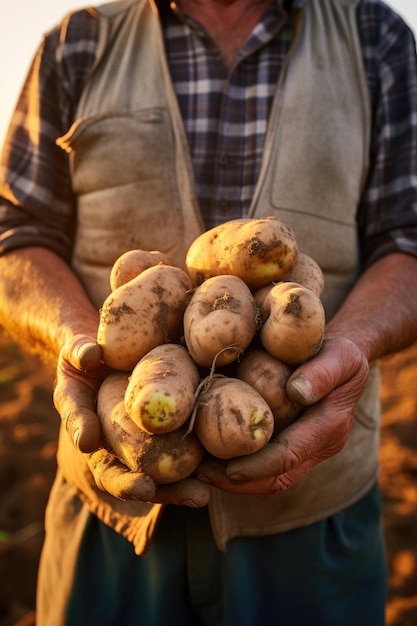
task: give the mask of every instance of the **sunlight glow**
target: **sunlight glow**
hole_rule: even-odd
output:
[[[16,0],[11,3],[2,2],[0,9],[0,144],[3,143],[5,133],[23,81],[35,52],[42,39],[43,34],[63,18],[67,12],[82,7],[86,4],[81,0],[37,0],[35,12],[32,0]],[[417,6],[413,0],[387,0],[390,5],[401,14],[415,32],[417,32]]]

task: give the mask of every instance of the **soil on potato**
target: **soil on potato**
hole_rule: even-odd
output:
[[[45,506],[56,468],[55,455],[59,419],[52,405],[52,392],[53,371],[34,357],[24,356],[0,327],[0,581],[0,626],[34,626],[36,622],[34,609],[37,566],[43,539],[43,519]],[[381,453],[381,483],[384,501],[386,537],[390,570],[389,602],[387,608],[387,626],[416,626],[417,621],[417,396],[415,392],[417,376],[417,345],[411,349],[383,361],[381,365],[383,380],[382,394],[383,418]]]

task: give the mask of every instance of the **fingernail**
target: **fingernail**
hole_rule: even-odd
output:
[[[73,433],[73,441],[74,445],[78,448],[78,444],[80,435],[80,431],[79,429],[75,429]]]
[[[290,386],[296,393],[300,398],[301,401],[308,402],[313,399],[313,390],[310,382],[305,377],[299,376],[290,381]]]
[[[79,368],[85,371],[89,371],[98,365],[100,361],[101,357],[101,350],[99,345],[95,342],[91,340],[87,340],[79,345],[78,345],[75,351],[75,355],[78,362]]]
[[[210,485],[212,484],[211,480],[207,478],[208,477],[203,474],[196,474],[195,477],[202,482],[206,484]]]
[[[142,476],[136,478],[132,485],[129,486],[129,498],[141,502],[150,502],[155,495],[156,491],[155,483],[150,477],[145,475],[140,475]]]
[[[229,479],[236,482],[245,482],[246,480],[246,478],[239,474],[234,473],[234,474],[228,476]]]
[[[182,505],[185,506],[192,508],[198,508],[195,502],[189,499],[186,499],[181,502]]]

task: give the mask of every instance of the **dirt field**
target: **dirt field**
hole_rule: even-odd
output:
[[[43,513],[55,470],[56,437],[58,428],[58,419],[51,402],[51,388],[53,372],[34,358],[25,358],[0,328],[0,581],[0,626],[35,626],[34,599],[37,565],[43,538]],[[381,482],[384,498],[386,534],[390,567],[390,596],[387,611],[387,626],[417,626],[417,392],[417,346],[410,350],[387,360],[382,364],[383,382],[382,399],[384,412],[381,453]]]

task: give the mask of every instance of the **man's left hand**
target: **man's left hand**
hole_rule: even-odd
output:
[[[357,404],[364,390],[369,372],[368,360],[355,344],[344,338],[332,338],[325,341],[318,355],[298,368],[292,375],[287,384],[287,392],[293,399],[306,407],[301,415],[294,423],[272,438],[264,448],[254,454],[225,462],[214,459],[207,460],[198,468],[198,479],[224,491],[234,493],[258,495],[277,494],[287,489],[302,478],[318,464],[339,452],[346,443],[354,418]]]

